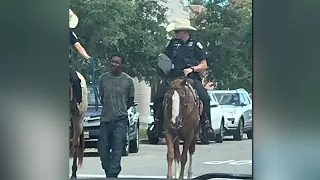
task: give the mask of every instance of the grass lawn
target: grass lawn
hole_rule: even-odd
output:
[[[147,138],[147,133],[146,132],[147,128],[147,124],[145,123],[140,123],[139,134],[139,139],[142,139]]]

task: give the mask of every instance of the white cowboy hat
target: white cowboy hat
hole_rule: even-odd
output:
[[[77,16],[75,15],[71,9],[69,9],[69,28],[75,28],[77,25],[79,20]]]
[[[182,18],[178,18],[180,19],[177,19],[171,23],[167,26],[166,31],[169,32],[176,30],[192,30],[196,31],[197,29],[192,26],[191,25],[190,20],[188,19]]]

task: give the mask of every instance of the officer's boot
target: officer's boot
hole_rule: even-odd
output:
[[[154,104],[151,108],[153,109],[153,113],[154,125],[155,126],[154,129],[156,130],[153,130],[155,136],[159,136],[158,135],[160,131],[159,130],[160,125],[159,127],[159,110],[158,106],[154,103]]]
[[[203,125],[204,125],[205,136],[209,139],[211,140],[214,139],[214,132],[212,127],[211,118],[210,107],[210,103],[203,103],[204,107],[204,112],[202,116]]]

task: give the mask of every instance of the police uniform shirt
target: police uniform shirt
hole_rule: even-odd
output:
[[[70,45],[74,46],[75,43],[79,42],[79,39],[75,33],[70,29],[69,30],[69,44],[70,42],[69,49],[69,63],[71,63],[71,59],[72,49],[74,47],[70,47]]]
[[[164,54],[168,56],[171,60],[173,56],[174,47],[175,48],[181,48],[190,47],[193,45],[194,45],[194,56],[196,60],[200,63],[203,59],[204,61],[204,52],[203,47],[200,42],[196,41],[191,38],[189,38],[185,43],[183,40],[177,39],[173,39],[168,42],[164,51]],[[194,42],[196,44],[193,44]],[[177,47],[178,46],[180,47]]]
[[[79,40],[77,36],[73,31],[69,29],[69,42],[72,46],[73,45],[78,42],[79,42]]]

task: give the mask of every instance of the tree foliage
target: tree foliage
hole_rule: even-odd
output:
[[[151,81],[150,80],[154,70],[150,64],[154,61],[166,42],[166,33],[165,28],[159,25],[167,22],[164,16],[166,9],[158,4],[156,0],[129,0],[125,1],[111,0],[94,0],[96,1],[85,0],[71,1],[71,7],[79,18],[79,24],[75,31],[80,38],[83,45],[91,56],[95,58],[97,75],[99,75],[107,70],[109,64],[108,60],[113,53],[118,52],[122,53],[126,58],[126,72],[133,77],[137,77],[141,80]],[[73,60],[74,66],[81,72],[88,77],[89,70],[88,65],[78,54],[75,54]]]
[[[108,60],[113,53],[118,51],[126,56],[126,72],[133,77],[137,77],[141,80],[145,80],[149,82],[153,79],[154,71],[152,64],[163,49],[167,41],[165,28],[161,25],[167,23],[165,15],[166,8],[159,5],[157,0],[128,0],[124,1],[112,0],[97,0],[93,1],[87,0],[71,0],[71,9],[79,16],[79,24],[75,31],[80,38],[83,45],[91,56],[95,58],[97,76],[106,71],[109,64]],[[251,92],[252,85],[252,0],[195,0],[194,4],[203,4],[206,9],[205,13],[201,13],[192,22],[198,30],[192,35],[203,44],[207,54],[207,59],[209,63],[209,79],[218,83],[218,88],[237,88],[242,87]],[[88,77],[89,70],[88,63],[75,52],[73,60],[74,65],[84,76]]]
[[[218,88],[237,88],[242,87],[250,91],[252,90],[252,17],[251,13],[252,5],[252,0],[235,0],[231,1],[210,1],[203,4],[207,10],[195,18],[193,22],[198,30],[194,34],[198,40],[199,40],[204,44],[207,55],[207,59],[209,63],[209,79],[210,79],[218,83]]]

